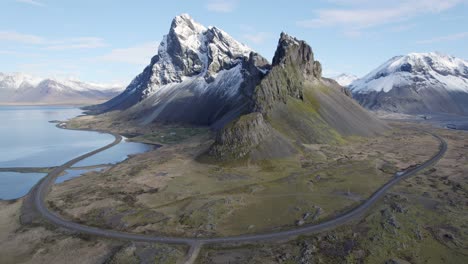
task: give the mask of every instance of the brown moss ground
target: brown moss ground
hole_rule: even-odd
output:
[[[304,152],[291,160],[278,160],[252,164],[247,161],[232,165],[201,164],[188,157],[194,157],[210,143],[209,138],[198,138],[135,157],[100,174],[89,174],[53,188],[52,202],[69,217],[74,214],[85,222],[91,220],[85,217],[95,214],[103,219],[112,216],[119,221],[109,223],[112,227],[137,232],[163,232],[188,235],[208,235],[241,232],[252,232],[291,227],[303,212],[320,206],[324,210],[323,218],[333,214],[333,201],[337,200],[340,208],[355,203],[388,178],[392,172],[423,161],[435,151],[437,143],[432,138],[403,129],[415,125],[397,124],[397,131],[382,137],[369,140],[353,138],[343,145],[304,145]],[[468,136],[466,132],[433,129],[448,141],[449,149],[444,158],[436,165],[435,170],[428,170],[399,184],[360,221],[315,236],[305,237],[289,242],[240,246],[230,245],[203,247],[197,263],[305,263],[309,262],[328,263],[384,263],[389,260],[413,263],[467,263],[468,161],[466,150],[468,146]],[[73,257],[69,249],[75,249],[81,260],[88,259],[90,263],[100,263],[104,257],[111,263],[135,263],[142,256],[149,256],[163,263],[171,263],[182,256],[183,249],[150,245],[128,245],[113,247],[105,241],[70,236],[40,227],[21,227],[17,221],[21,201],[14,203],[0,202],[0,252],[6,264],[10,259],[17,263],[48,263]],[[353,167],[373,172],[374,178],[355,184],[359,173],[352,174]],[[290,211],[291,217],[278,214],[283,209],[294,204],[298,207]],[[230,223],[222,220],[225,213],[237,219]],[[270,217],[270,221],[255,222],[259,215]],[[115,203],[117,211],[106,211],[111,207],[107,202]],[[157,219],[170,226],[163,230]],[[89,209],[92,213],[82,213]],[[164,252],[160,256],[154,252]]]
[[[94,263],[103,262],[116,245],[110,241],[100,240],[100,241],[83,237],[68,235],[40,226],[24,226],[19,223],[20,208],[22,204],[22,199],[12,202],[0,201],[0,263]]]
[[[33,264],[90,263],[162,263],[169,264],[180,263],[184,259],[187,248],[183,246],[174,246],[146,243],[129,243],[115,240],[111,240],[67,232],[44,223],[40,225],[36,224],[20,224],[21,207],[24,199],[19,199],[15,201],[0,201],[0,263],[5,264],[10,264],[29,263]]]
[[[468,156],[466,150],[468,146],[468,133],[459,131],[432,129],[447,140],[449,147],[447,154],[434,168],[425,171],[399,184],[361,220],[334,230],[313,236],[305,237],[287,243],[251,245],[247,246],[219,246],[207,247],[202,250],[197,263],[262,263],[422,263],[468,263],[468,185]]]
[[[212,141],[208,135],[199,135],[178,144],[167,145],[155,151],[136,156],[103,172],[94,172],[55,186],[48,200],[53,208],[58,208],[65,217],[92,225],[132,232],[189,236],[223,236],[293,228],[304,215],[309,215],[304,222],[317,222],[330,217],[359,203],[385,182],[397,171],[428,159],[437,149],[437,141],[428,135],[398,127],[394,131],[384,136],[369,139],[357,138],[347,138],[345,143],[338,145],[304,145],[301,153],[290,158],[253,162],[248,160],[233,164],[208,164],[197,161],[196,157],[208,149]]]

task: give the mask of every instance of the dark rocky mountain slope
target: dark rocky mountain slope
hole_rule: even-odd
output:
[[[342,141],[344,136],[371,136],[381,133],[388,128],[383,123],[356,103],[345,89],[332,80],[323,78],[321,64],[315,60],[311,47],[306,43],[282,33],[278,45],[273,61],[272,68],[255,89],[252,103],[249,113],[241,116],[225,127],[217,136],[216,141],[211,150],[211,154],[221,158],[237,158],[249,155],[254,158],[276,157],[285,156],[295,152],[302,144],[325,143],[334,143]]]

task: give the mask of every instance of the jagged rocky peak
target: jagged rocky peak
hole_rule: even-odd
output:
[[[186,39],[192,35],[195,34],[203,33],[207,28],[200,24],[196,22],[187,14],[182,14],[180,15],[175,17],[171,23],[170,34],[174,34],[179,35],[181,39]]]
[[[321,78],[322,76],[322,67],[319,61],[314,61],[314,55],[312,49],[305,41],[299,40],[283,32],[281,32],[279,43],[273,59],[273,66],[279,65],[290,64],[294,64],[300,67],[303,72],[303,76],[310,78],[310,77]]]
[[[181,82],[183,77],[190,77],[199,75],[203,75],[208,82],[213,81],[214,77],[219,71],[230,69],[237,65],[243,60],[247,60],[252,50],[243,44],[236,41],[225,32],[215,27],[211,27],[207,28],[196,22],[187,13],[174,18],[168,35],[164,36],[159,48],[158,53],[152,61],[153,65],[153,76],[150,80],[157,85],[163,85],[174,82]]]
[[[175,79],[170,81],[180,81],[182,76],[191,76],[196,75],[202,72],[204,64],[202,53],[202,48],[204,40],[203,35],[207,28],[197,23],[189,16],[185,14],[175,17],[173,20],[168,35],[164,36],[163,40],[160,45],[158,52],[160,59],[164,62],[161,68],[156,66],[155,70],[164,72],[165,67],[171,63],[177,68],[173,69],[168,68],[168,71],[174,70],[176,74]]]
[[[123,93],[106,103],[88,108],[93,113],[101,113],[116,110],[122,110],[118,118],[136,120],[143,125],[153,122],[198,125],[209,125],[215,127],[220,127],[245,111],[251,101],[248,97],[252,95],[256,86],[268,71],[270,67],[268,61],[255,53],[248,47],[234,39],[221,29],[214,27],[206,27],[196,22],[189,16],[184,14],[174,18],[168,34],[163,37],[157,53],[152,59],[150,64],[134,79]]]
[[[303,95],[304,83],[306,80],[311,81],[321,80],[321,66],[319,62],[314,60],[314,55],[310,46],[305,41],[299,40],[285,33],[281,33],[276,52],[274,56],[271,70],[256,89],[254,110],[260,112],[265,113],[271,109],[277,101],[286,102],[288,97],[292,97],[298,99],[303,100]]]

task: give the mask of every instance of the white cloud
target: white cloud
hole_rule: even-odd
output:
[[[238,4],[238,0],[209,0],[207,4],[206,3],[206,8],[210,11],[216,12],[227,13],[231,12],[235,10]]]
[[[81,49],[89,49],[96,48],[105,47],[106,45],[103,39],[95,37],[81,37],[58,39],[48,39],[40,36],[29,34],[25,34],[12,31],[0,31],[0,41],[18,43],[22,44],[35,45],[43,49],[52,50],[58,50]]]
[[[43,38],[35,35],[25,34],[20,33],[11,31],[0,31],[0,41],[7,41],[25,44],[43,44],[47,41]]]
[[[90,49],[103,47],[107,46],[104,41],[103,39],[94,37],[81,37],[77,38],[73,38],[50,42],[45,48],[45,49],[52,50],[59,50],[80,49]]]
[[[299,26],[312,28],[336,26],[345,28],[360,29],[368,28],[386,24],[391,24],[397,22],[405,21],[420,15],[434,13],[439,13],[454,7],[459,4],[463,0],[447,0],[443,1],[437,0],[400,0],[392,1],[391,3],[378,1],[373,3],[365,0],[350,0],[346,1],[332,0],[334,2],[340,4],[347,4],[346,8],[332,9],[322,9],[317,11],[314,18],[296,22]]]
[[[102,56],[97,57],[96,60],[110,62],[118,62],[136,65],[144,65],[148,64],[151,58],[157,53],[158,45],[154,42],[149,42],[126,48],[120,48],[111,50],[109,53]]]
[[[45,5],[41,2],[33,0],[16,0],[16,2],[23,3],[36,6],[43,6]]]
[[[454,41],[457,40],[468,38],[468,32],[462,32],[454,34],[438,37],[430,39],[423,40],[416,42],[419,44],[430,44],[438,42]]]

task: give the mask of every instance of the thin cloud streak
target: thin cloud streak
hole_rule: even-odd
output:
[[[28,34],[24,34],[12,31],[0,31],[0,41],[6,41],[19,43],[24,44],[29,44],[40,45],[45,43],[47,41],[43,38],[35,35]]]
[[[351,7],[336,9],[322,9],[317,11],[315,18],[298,21],[297,25],[308,28],[313,28],[330,27],[334,26],[346,28],[351,28],[355,30],[368,28],[386,24],[391,24],[406,21],[421,14],[439,13],[454,7],[462,2],[461,0],[448,0],[444,1],[434,0],[400,0],[390,6],[384,4],[379,6],[372,5],[370,8],[366,1],[359,0],[357,1],[347,1],[348,4],[356,3]]]
[[[26,34],[20,33],[13,31],[0,31],[0,41],[17,43],[22,44],[30,45],[34,45],[46,50],[59,50],[82,49],[91,49],[103,47],[107,46],[107,45],[102,38],[92,37],[81,37],[69,38],[54,40],[50,40],[40,36],[30,34]]]
[[[462,39],[468,38],[468,32],[462,32],[454,34],[439,37],[418,41],[417,40],[417,44],[431,44],[441,42],[454,41]]]
[[[45,5],[41,2],[33,0],[15,0],[16,2],[21,3],[37,6],[43,6]]]

